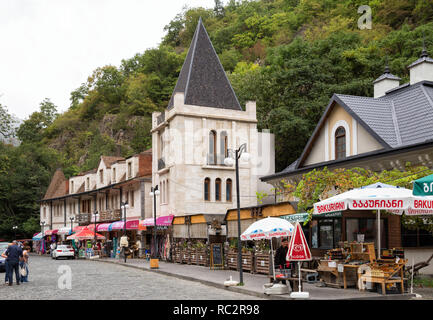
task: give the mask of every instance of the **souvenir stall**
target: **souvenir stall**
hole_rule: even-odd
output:
[[[373,185],[351,190],[314,204],[314,215],[342,211],[361,211],[376,210],[377,231],[372,243],[364,243],[364,234],[359,232],[356,241],[344,242],[339,248],[328,251],[326,257],[321,262],[318,270],[326,284],[344,287],[355,284],[361,290],[369,287],[385,294],[392,291],[404,292],[404,267],[407,262],[404,258],[404,252],[400,248],[384,249],[382,240],[383,228],[381,222],[381,210],[396,214],[402,214],[404,210],[408,214],[419,214],[423,213],[418,209],[417,198],[412,195],[412,190],[377,183]],[[433,201],[433,197],[424,197],[423,201]]]
[[[138,228],[142,230],[142,235],[145,240],[145,257],[149,259],[152,252],[156,251],[158,257],[162,260],[167,261],[171,261],[172,257],[172,244],[171,235],[173,231],[172,226],[174,215],[170,215],[166,216],[161,216],[156,218],[156,230],[155,229],[155,218],[149,218],[139,221]],[[154,238],[154,232],[156,231],[156,244]]]

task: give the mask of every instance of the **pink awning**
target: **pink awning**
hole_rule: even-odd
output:
[[[73,228],[73,232],[78,232],[86,228],[86,226],[77,226]]]
[[[112,230],[122,230],[124,227],[124,222],[122,221],[117,221],[113,223],[112,223],[110,227],[109,228],[110,232]]]
[[[46,235],[53,235],[57,234],[58,230],[59,229],[55,229],[51,230],[48,230],[43,233]]]
[[[126,221],[126,229],[129,230],[133,230],[138,229],[139,221],[140,220],[128,220],[130,221]]]
[[[95,224],[93,223],[94,224],[89,224],[86,228],[91,231],[93,232],[95,228]],[[98,228],[99,224],[96,224],[96,229],[98,232]]]
[[[113,223],[102,223],[104,224],[99,224],[97,227],[97,232],[103,231],[107,231],[109,230],[109,226]]]
[[[170,215],[168,216],[157,217],[156,220],[156,225],[159,226],[169,226],[171,225],[174,218],[174,215]],[[148,219],[140,220],[139,225],[143,227],[148,226],[154,226],[154,218],[146,218]]]

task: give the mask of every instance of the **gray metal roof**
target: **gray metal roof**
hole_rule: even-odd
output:
[[[314,136],[318,134],[318,130],[335,102],[341,105],[350,114],[371,134],[387,149],[399,148],[416,144],[433,139],[433,82],[429,81],[422,81],[412,85],[406,84],[386,92],[385,96],[378,98],[336,94],[332,98],[314,133],[307,144],[301,157],[284,169],[281,173],[295,171],[302,167],[302,160],[307,151],[308,147],[314,141]]]
[[[200,18],[191,43],[188,53],[181,70],[173,93],[168,105],[168,110],[173,107],[175,93],[183,92],[185,96],[184,104],[227,109],[242,110],[237,98],[223,68]]]

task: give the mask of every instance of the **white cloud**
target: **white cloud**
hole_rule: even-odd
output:
[[[214,0],[73,0],[1,0],[0,5],[0,36],[2,43],[0,54],[0,103],[7,106],[10,112],[22,119],[27,117],[38,108],[40,102],[47,97],[59,107],[59,111],[65,111],[69,106],[70,92],[79,87],[96,68],[109,64],[119,66],[120,62],[159,44],[164,34],[163,28],[180,12],[184,6],[195,7],[202,6],[208,8],[214,7]]]

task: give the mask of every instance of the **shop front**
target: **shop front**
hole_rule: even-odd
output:
[[[173,231],[172,226],[174,215],[170,215],[166,216],[161,216],[156,218],[156,230],[155,229],[155,218],[149,218],[139,221],[138,228],[141,232],[142,239],[144,244],[144,257],[150,258],[151,254],[156,251],[156,254],[159,259],[166,261],[171,261],[171,245],[172,241],[171,236]],[[156,231],[156,244],[154,238],[154,232]]]
[[[339,247],[342,242],[358,242],[373,243],[377,248],[377,235],[378,233],[376,212],[370,211],[355,211],[347,210],[345,211],[328,213],[321,215],[313,215],[313,219],[309,224],[309,241],[313,256],[321,256],[328,250]],[[399,248],[402,246],[401,239],[401,217],[397,215],[383,213],[381,217],[380,222],[381,249],[388,248]]]

